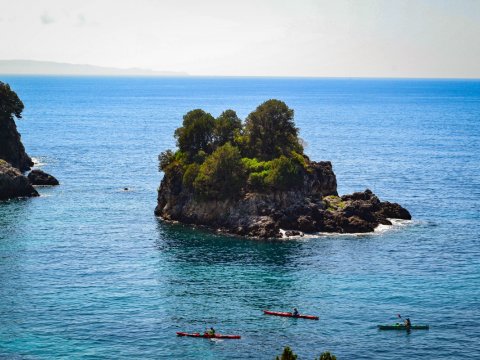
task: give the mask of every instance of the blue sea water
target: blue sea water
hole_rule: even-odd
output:
[[[340,359],[383,359],[400,357],[412,359],[479,359],[480,351],[480,81],[438,80],[178,78],[120,78],[4,77],[25,103],[24,119],[17,121],[27,152],[38,160],[41,168],[59,178],[61,187],[39,189],[42,197],[0,202],[0,358],[10,359],[273,359],[288,344],[303,359],[311,359],[328,349]],[[260,103],[271,98],[282,99],[295,110],[295,118],[308,155],[315,160],[332,160],[341,194],[370,188],[382,199],[401,203],[411,211],[414,221],[383,232],[360,236],[322,236],[292,240],[263,241],[222,236],[178,225],[167,225],[153,216],[160,176],[157,166],[157,154],[174,146],[173,130],[180,125],[183,113],[201,107],[216,116],[231,107],[243,118]],[[397,322],[396,313],[411,317],[413,323],[429,323],[430,331],[399,332],[377,331],[376,324]],[[213,325],[218,332],[243,335],[241,340],[221,341],[175,337],[175,331],[201,331]],[[262,309],[289,310],[295,305],[302,312],[320,315],[319,322],[263,316]]]

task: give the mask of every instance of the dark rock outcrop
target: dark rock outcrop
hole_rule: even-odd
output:
[[[8,163],[0,159],[0,200],[10,199],[20,197],[31,197],[40,195],[33,187],[27,178],[17,169],[13,167]]]
[[[59,183],[57,179],[51,175],[46,173],[41,170],[36,169],[31,171],[28,175],[28,179],[32,185],[48,185],[52,186],[59,185]]]
[[[33,161],[27,154],[21,141],[21,137],[17,130],[15,122],[12,118],[0,118],[0,158],[6,161],[16,168],[23,172],[29,170],[33,165]]]
[[[411,219],[409,212],[398,204],[382,202],[369,190],[338,197],[336,178],[330,162],[309,162],[309,169],[304,177],[303,184],[293,191],[273,191],[266,193],[242,193],[240,198],[214,201],[198,200],[192,190],[183,186],[181,174],[173,173],[164,176],[158,192],[158,203],[154,213],[168,221],[177,221],[189,224],[202,225],[238,235],[265,238],[282,237],[280,229],[286,230],[285,236],[297,236],[304,233],[325,232],[348,233],[359,233],[372,232],[380,224],[391,224],[387,218]]]
[[[33,171],[28,178],[21,173],[30,170],[34,164],[31,158],[27,154],[21,141],[21,137],[17,130],[16,124],[14,119],[21,119],[24,105],[16,93],[11,89],[9,85],[0,81],[0,199],[5,199],[24,196],[38,196],[37,192],[31,185],[58,185],[58,181],[53,177],[39,170]]]

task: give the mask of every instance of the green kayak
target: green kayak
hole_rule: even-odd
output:
[[[378,325],[378,329],[381,330],[406,330],[406,326],[405,325],[400,323],[395,323],[397,324],[387,325]],[[427,330],[429,329],[429,325],[411,325],[410,328],[412,330]]]

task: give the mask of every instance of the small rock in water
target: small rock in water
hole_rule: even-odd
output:
[[[32,185],[48,185],[52,186],[59,185],[59,183],[57,179],[51,175],[37,169],[38,170],[32,170],[28,175],[28,179]]]

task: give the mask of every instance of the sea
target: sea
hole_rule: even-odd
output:
[[[39,187],[40,197],[0,202],[0,359],[274,359],[288,345],[302,359],[313,359],[328,350],[339,359],[480,359],[480,80],[251,78],[56,77],[2,76],[0,80],[9,83],[26,105],[22,118],[16,121],[27,151],[36,160],[36,167],[58,177],[60,187]],[[383,200],[397,202],[408,208],[414,218],[366,235],[318,235],[292,239],[262,240],[227,236],[178,224],[168,224],[154,216],[157,192],[163,174],[158,171],[158,153],[176,147],[173,134],[187,111],[200,108],[216,116],[226,109],[234,109],[242,120],[262,102],[272,98],[282,100],[295,111],[295,121],[310,159],[332,161],[340,195],[369,188]],[[218,333],[242,335],[240,340],[216,340],[176,337],[176,331],[201,332],[212,326]],[[430,330],[404,331],[379,331],[377,325],[399,322],[408,316],[414,324],[430,324]],[[265,316],[263,310],[290,311],[294,306],[302,313],[320,316],[320,321]]]

